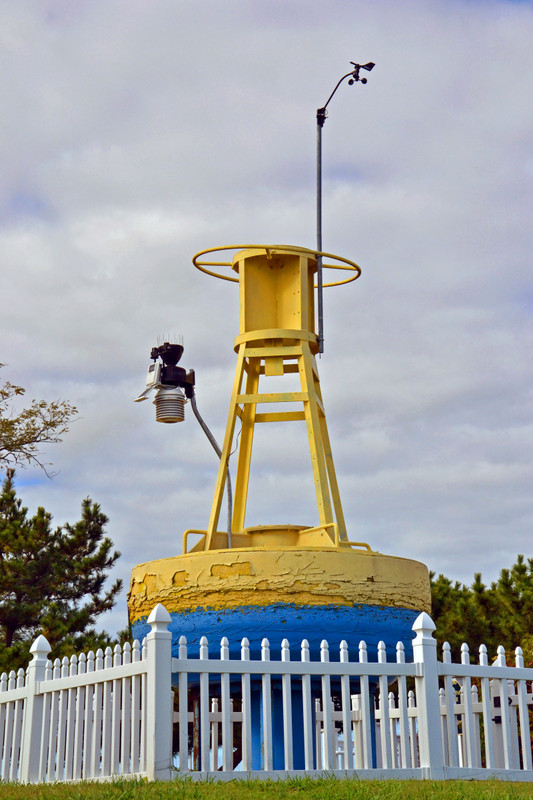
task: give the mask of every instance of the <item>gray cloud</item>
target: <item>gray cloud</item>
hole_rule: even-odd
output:
[[[123,554],[118,571],[127,580],[134,563],[180,553],[183,530],[207,525],[217,461],[192,417],[170,429],[155,424],[151,406],[131,403],[141,389],[150,349],[160,334],[183,334],[186,348],[184,364],[197,370],[199,407],[221,440],[234,370],[233,338],[239,325],[236,286],[211,280],[192,269],[191,255],[206,246],[252,241],[314,246],[315,112],[353,59],[377,62],[367,86],[341,87],[324,128],[324,248],[359,261],[364,270],[360,281],[326,295],[326,353],[319,365],[340,486],[351,538],[365,540],[381,551],[424,560],[431,569],[468,582],[479,568],[489,580],[520,551],[531,555],[532,486],[531,348],[532,316],[530,207],[533,177],[532,3],[480,2],[322,3],[198,2],[194,4],[122,2],[79,4],[47,0],[2,7],[1,41],[6,67],[0,72],[3,100],[0,190],[0,249],[3,268],[1,329],[4,376],[27,387],[29,396],[69,399],[81,412],[63,444],[45,453],[61,471],[51,483],[34,470],[19,471],[18,482],[25,504],[47,506],[58,523],[76,517],[81,499],[89,493],[110,516],[109,533]],[[250,522],[316,520],[303,428],[276,428],[255,450]],[[108,625],[124,625],[125,600]],[[279,458],[288,442],[292,460]]]

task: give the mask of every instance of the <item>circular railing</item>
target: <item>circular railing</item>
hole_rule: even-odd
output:
[[[336,263],[322,263],[322,269],[348,271],[352,274],[345,278],[323,284],[324,288],[343,285],[356,280],[361,274],[361,268],[354,262],[343,257],[324,252],[316,251],[301,247],[289,245],[268,245],[247,244],[243,245],[230,245],[207,249],[196,253],[192,260],[195,267],[201,271],[213,277],[232,282],[238,282],[239,278],[228,275],[208,269],[208,267],[233,267],[233,261],[199,260],[204,256],[225,251],[256,250],[265,252],[268,258],[279,254],[286,253],[311,255],[316,258],[320,256],[324,259],[333,259]]]

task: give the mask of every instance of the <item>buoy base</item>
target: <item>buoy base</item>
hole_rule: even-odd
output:
[[[221,637],[228,637],[231,658],[240,659],[242,637],[249,639],[251,657],[259,659],[261,655],[261,642],[265,637],[270,642],[270,660],[280,660],[282,640],[288,638],[292,660],[300,660],[302,639],[308,641],[312,660],[319,660],[321,640],[328,640],[331,661],[338,661],[340,641],[347,640],[351,662],[357,660],[360,640],[366,642],[369,661],[377,661],[377,642],[385,641],[389,660],[395,660],[397,641],[404,641],[406,656],[410,658],[413,624],[420,611],[389,606],[381,607],[362,604],[353,607],[331,606],[299,606],[279,603],[266,607],[249,606],[223,610],[203,609],[187,612],[171,612],[172,651],[174,658],[178,656],[179,638],[183,635],[187,640],[189,657],[198,658],[200,638],[205,635],[208,640],[210,658],[219,658]],[[133,623],[133,637],[143,639],[150,629],[144,618]]]
[[[193,647],[203,634],[208,638],[211,652],[218,652],[222,636],[228,637],[234,656],[240,657],[240,640],[246,636],[257,650],[263,638],[268,638],[273,649],[279,649],[283,638],[287,638],[293,648],[299,648],[303,638],[309,640],[315,658],[322,639],[326,639],[333,649],[345,638],[355,654],[361,640],[366,640],[370,648],[382,639],[391,648],[400,640],[411,641],[411,626],[420,611],[430,611],[430,588],[427,568],[419,562],[358,549],[313,547],[277,547],[238,548],[195,552],[139,565],[133,569],[128,605],[135,636],[142,637],[147,630],[144,622],[154,606],[160,601],[172,616],[173,648],[182,634]]]

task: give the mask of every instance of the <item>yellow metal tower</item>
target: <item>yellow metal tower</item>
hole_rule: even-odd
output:
[[[256,542],[273,544],[275,539],[281,537],[280,543],[303,544],[349,544],[335,472],[315,355],[318,349],[318,338],[315,330],[314,281],[317,268],[317,252],[290,246],[247,245],[240,249],[233,247],[219,250],[238,249],[231,262],[205,261],[204,256],[217,250],[202,251],[193,258],[195,266],[211,275],[239,283],[240,327],[234,346],[238,358],[213,505],[202,549],[207,550],[228,547],[228,535],[217,530],[237,417],[241,422],[230,546],[241,547]],[[253,438],[256,424],[300,420],[306,422],[318,511],[319,525],[313,528],[297,526],[245,528],[245,522]],[[265,392],[260,390],[261,376],[280,376],[297,372],[300,383],[300,392]],[[324,254],[328,258],[342,263],[324,265],[325,267],[350,270],[348,278],[326,285],[337,285],[356,279],[360,274],[360,268],[348,260]],[[228,265],[238,274],[238,278],[206,269]],[[285,404],[300,406],[297,410],[283,410]],[[271,408],[277,404],[276,410],[258,410],[258,407]]]

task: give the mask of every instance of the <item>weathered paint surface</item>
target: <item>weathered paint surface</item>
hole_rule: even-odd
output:
[[[430,611],[430,588],[427,568],[419,562],[365,551],[333,548],[279,548],[273,549],[248,548],[191,553],[138,565],[133,569],[128,605],[132,623],[147,616],[158,601],[163,603],[170,613],[198,612],[202,609],[217,610],[274,606],[281,603],[294,606],[351,607],[360,605]]]
[[[287,638],[291,647],[291,660],[300,660],[301,640],[308,639],[312,660],[320,659],[320,643],[324,638],[329,642],[331,660],[338,661],[340,640],[348,641],[350,660],[357,659],[359,642],[363,639],[367,644],[369,661],[377,661],[377,645],[380,640],[384,641],[390,654],[389,659],[395,659],[395,647],[398,640],[404,641],[406,648],[406,656],[410,658],[410,643],[413,635],[412,626],[419,612],[415,610],[388,606],[380,607],[363,604],[350,607],[334,606],[300,606],[279,603],[267,607],[247,606],[236,609],[215,610],[202,608],[189,612],[173,612],[169,628],[173,635],[172,640],[173,656],[178,657],[179,637],[183,635],[187,638],[189,657],[198,657],[200,637],[205,635],[208,640],[210,658],[218,658],[220,653],[220,641],[223,636],[228,637],[231,658],[240,658],[241,639],[245,636],[249,641],[252,658],[261,658],[261,641],[266,637],[269,641],[271,650],[271,660],[279,660],[282,639]],[[142,619],[133,624],[133,635],[141,640],[147,633],[150,627]]]

